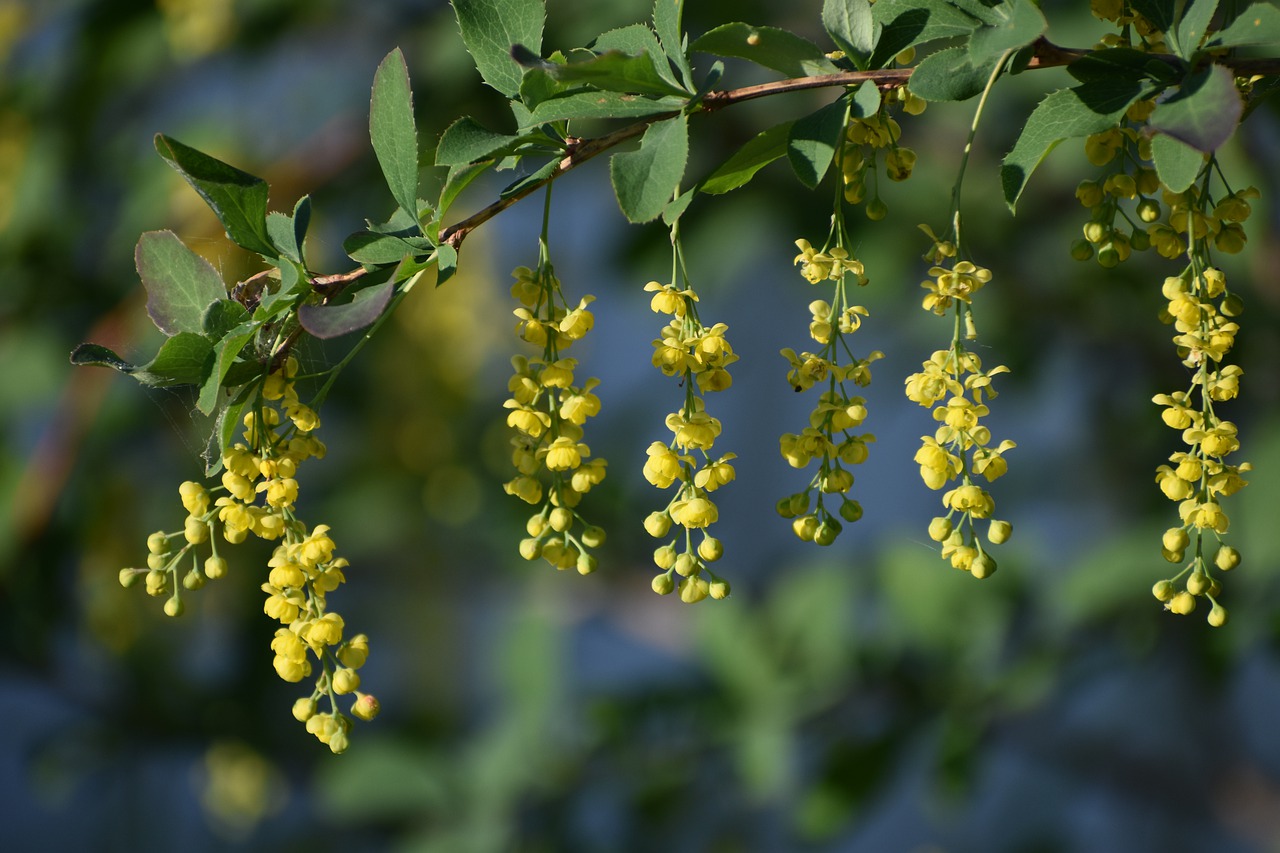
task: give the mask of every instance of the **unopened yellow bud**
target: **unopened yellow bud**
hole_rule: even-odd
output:
[[[798,537],[804,541],[813,541],[819,527],[819,521],[815,516],[809,515],[793,519],[793,530]]]
[[[820,523],[814,534],[813,541],[820,546],[828,546],[834,543],[843,527],[833,518]]]
[[[1196,599],[1190,592],[1184,591],[1178,593],[1166,603],[1166,609],[1178,615],[1188,615],[1195,610],[1196,603]]]
[[[1173,598],[1176,593],[1176,588],[1172,581],[1166,579],[1159,581],[1153,585],[1152,592],[1153,596],[1158,600],[1162,602],[1166,602]]]
[[[188,590],[195,590],[201,588],[205,583],[205,577],[198,569],[194,567],[184,575],[182,583],[184,588]]]
[[[339,668],[334,672],[332,680],[332,685],[335,692],[339,694],[347,694],[356,690],[360,684],[360,678],[357,672],[348,668]]]
[[[119,571],[118,577],[120,585],[126,588],[130,588],[136,585],[146,573],[145,571],[133,568],[124,568]]]
[[[723,554],[723,546],[720,540],[713,537],[708,536],[703,539],[698,548],[698,554],[705,562],[714,562],[720,559]]]
[[[548,527],[547,517],[540,513],[530,517],[526,523],[526,531],[530,537],[537,538],[541,537]]]
[[[974,558],[970,566],[971,573],[975,578],[984,579],[994,574],[997,568],[996,562],[989,554],[983,553]]]
[[[317,703],[315,699],[310,697],[306,697],[297,699],[292,708],[292,713],[296,720],[305,723],[316,713],[317,707]]]
[[[371,721],[379,715],[380,711],[380,702],[374,695],[357,692],[356,694],[357,698],[351,709],[351,713],[356,717],[366,722]]]
[[[687,577],[678,584],[680,599],[685,603],[690,604],[696,603],[706,598],[710,593],[708,581],[698,577]]]
[[[161,555],[169,553],[168,537],[160,530],[149,535],[147,541],[147,548],[151,555]]]
[[[1226,624],[1228,617],[1228,613],[1226,609],[1220,605],[1214,604],[1207,618],[1208,623],[1213,627],[1221,627]]]
[[[674,579],[668,574],[661,574],[655,576],[651,582],[651,586],[654,592],[660,595],[667,595],[674,591],[675,585]]]
[[[676,564],[676,552],[674,546],[668,545],[659,548],[654,551],[654,562],[657,567],[664,570],[669,570]]]
[[[564,507],[557,507],[551,511],[549,521],[551,528],[558,532],[563,532],[569,529],[572,525],[573,519],[573,515],[572,511]]]
[[[686,552],[679,555],[674,563],[675,572],[683,577],[688,577],[697,573],[701,568],[698,562],[692,554]]]
[[[1215,557],[1215,566],[1222,571],[1228,571],[1238,566],[1242,560],[1239,551],[1233,547],[1225,545],[1219,547]]]
[[[928,530],[928,534],[933,541],[940,542],[945,541],[952,532],[952,522],[947,517],[935,517],[930,523]]]
[[[226,559],[215,555],[206,559],[204,563],[204,572],[207,577],[211,579],[218,579],[223,577],[227,574],[228,564]]]
[[[709,594],[712,599],[721,600],[729,596],[731,591],[729,582],[718,578],[709,584]]]
[[[992,520],[988,529],[988,538],[991,543],[996,544],[1002,544],[1008,540],[1011,535],[1012,527],[1010,522],[1002,520]]]
[[[1189,536],[1186,530],[1182,528],[1171,528],[1164,533],[1162,539],[1162,543],[1165,550],[1172,552],[1181,552],[1185,550],[1189,543]]]
[[[644,526],[649,535],[655,538],[660,538],[664,536],[669,532],[672,523],[669,514],[654,511],[650,513],[644,520]]]
[[[597,558],[589,554],[583,553],[578,555],[576,562],[576,569],[580,575],[587,575],[592,573],[598,568],[598,562]]]
[[[175,595],[166,600],[163,608],[165,615],[176,618],[180,616],[185,612],[185,607],[181,599]]]
[[[1195,570],[1188,578],[1186,582],[1186,591],[1195,596],[1201,595],[1207,591],[1211,581],[1203,571]]]
[[[863,515],[863,509],[859,502],[855,500],[847,500],[840,506],[840,516],[846,521],[853,523],[861,519]]]
[[[543,548],[539,540],[532,538],[526,538],[521,540],[518,547],[520,555],[525,559],[531,561],[536,559],[542,555]]]
[[[584,545],[591,548],[596,548],[602,545],[606,538],[606,532],[599,526],[592,525],[585,528],[581,535],[581,539]]]

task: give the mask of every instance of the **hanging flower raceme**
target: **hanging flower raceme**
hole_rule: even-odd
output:
[[[1220,418],[1214,405],[1236,398],[1243,369],[1224,362],[1234,342],[1244,303],[1229,290],[1224,273],[1212,265],[1211,253],[1225,227],[1239,225],[1250,213],[1248,199],[1258,196],[1254,189],[1228,193],[1216,202],[1209,196],[1207,182],[1180,194],[1170,219],[1187,246],[1188,265],[1180,275],[1166,278],[1161,291],[1168,304],[1160,317],[1178,333],[1172,337],[1180,360],[1191,373],[1187,389],[1154,396],[1165,424],[1179,431],[1184,447],[1157,468],[1156,483],[1164,495],[1177,503],[1180,525],[1167,529],[1162,538],[1162,554],[1170,563],[1181,564],[1192,555],[1177,574],[1154,584],[1153,594],[1171,612],[1185,616],[1194,611],[1201,596],[1211,603],[1207,622],[1216,627],[1225,624],[1228,613],[1218,600],[1222,588],[1218,574],[1235,568],[1241,561],[1240,551],[1223,541],[1231,522],[1221,502],[1247,484],[1242,476],[1252,469],[1248,462],[1227,461],[1241,448],[1235,423]],[[1213,169],[1217,164],[1211,159],[1205,169]]]
[[[840,245],[818,252],[806,239],[796,240],[800,253],[794,258],[802,276],[812,284],[831,287],[830,301],[819,299],[810,303],[809,337],[818,345],[817,351],[798,354],[788,347],[780,352],[790,366],[786,379],[797,393],[817,386],[823,389],[802,432],[784,434],[780,439],[780,453],[793,468],[805,468],[817,461],[818,468],[804,489],[777,502],[778,513],[792,520],[793,530],[802,540],[832,545],[846,522],[855,522],[862,517],[862,505],[848,497],[855,480],[850,468],[863,462],[868,456],[868,444],[875,441],[874,434],[853,432],[868,417],[865,399],[849,393],[847,382],[863,388],[871,382],[870,364],[884,356],[878,350],[859,360],[853,356],[846,339],[860,328],[868,309],[849,302],[846,286],[850,281],[861,286],[867,283],[863,265]],[[829,503],[839,497],[839,509],[832,513]]]
[[[881,100],[879,108],[874,114],[864,117],[850,116],[844,129],[838,159],[845,202],[856,205],[865,202],[865,213],[869,219],[877,221],[887,216],[888,208],[879,193],[877,163],[883,151],[883,173],[890,181],[901,182],[910,178],[917,160],[915,151],[897,144],[902,132],[898,122],[890,115],[891,109],[899,107],[905,112],[916,116],[924,111],[927,102],[908,91],[906,84],[888,91]],[[872,188],[868,198],[868,182]]]
[[[997,397],[991,378],[1009,370],[1003,365],[984,370],[980,358],[966,348],[965,341],[976,337],[971,302],[973,295],[991,279],[990,271],[967,261],[955,261],[956,245],[938,238],[926,225],[921,228],[934,242],[926,258],[935,264],[923,286],[928,292],[923,301],[924,309],[941,316],[953,309],[957,316],[951,347],[937,351],[905,383],[906,397],[931,410],[933,419],[939,423],[933,436],[925,436],[914,458],[926,487],[939,491],[956,481],[941,497],[946,513],[933,519],[928,530],[930,537],[941,544],[943,559],[981,579],[996,571],[996,562],[983,545],[982,527],[988,544],[1002,544],[1012,535],[1010,522],[994,518],[995,500],[976,480],[994,481],[1008,471],[1004,454],[1017,445],[1008,439],[992,447],[990,431],[981,420],[990,413],[986,402]]]
[[[371,721],[381,708],[375,696],[361,692],[358,671],[368,655],[368,638],[363,634],[346,637],[343,617],[328,608],[327,595],[345,581],[346,559],[335,555],[336,547],[328,525],[309,526],[294,513],[298,492],[297,470],[307,459],[324,457],[325,445],[312,434],[321,425],[317,413],[299,400],[294,383],[299,364],[291,357],[266,377],[243,419],[243,439],[223,452],[221,485],[211,488],[188,480],[179,487],[179,496],[188,515],[180,532],[154,532],[148,539],[148,569],[122,569],[119,580],[128,587],[143,578],[148,595],[166,596],[165,613],[176,617],[185,610],[181,592],[199,589],[207,580],[225,577],[229,563],[218,551],[218,533],[227,543],[241,543],[251,535],[278,543],[267,565],[265,614],[281,623],[271,644],[276,672],[283,680],[296,683],[315,674],[313,693],[296,701],[292,714],[336,754],[346,750],[352,722],[341,709],[339,696],[352,696],[348,714]],[[199,555],[207,547],[209,555],[201,562]]]
[[[723,556],[722,542],[707,531],[719,519],[719,511],[710,494],[735,480],[734,453],[712,453],[721,431],[721,422],[707,411],[702,394],[727,389],[733,381],[727,368],[739,359],[726,337],[727,325],[704,326],[697,313],[698,297],[691,287],[649,282],[644,289],[652,293],[651,310],[672,318],[653,342],[653,364],[666,376],[679,378],[684,388],[684,404],[664,420],[672,436],[669,442],[653,441],[648,448],[642,475],[658,489],[675,489],[664,510],[651,512],[644,521],[645,530],[656,539],[669,539],[654,551],[654,562],[661,573],[654,576],[651,587],[660,595],[677,592],[684,603],[695,603],[706,598],[722,599],[729,595],[730,585],[709,567]]]
[[[604,543],[604,530],[587,522],[577,509],[583,496],[606,477],[606,460],[592,457],[588,445],[582,442],[585,421],[600,412],[600,401],[594,392],[599,379],[576,380],[578,361],[562,354],[594,327],[594,317],[588,307],[595,297],[587,295],[571,308],[542,246],[542,261],[537,269],[516,268],[511,293],[522,305],[515,310],[517,335],[542,349],[540,359],[517,355],[511,361],[514,373],[508,383],[507,424],[514,429],[512,461],[518,475],[503,486],[506,492],[537,508],[525,524],[528,537],[521,541],[518,551],[528,561],[541,557],[561,571],[572,568],[585,575],[597,569],[597,558],[588,551]]]

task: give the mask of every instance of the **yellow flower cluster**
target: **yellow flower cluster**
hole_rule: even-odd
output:
[[[967,261],[954,262],[949,269],[941,264],[957,255],[957,245],[939,238],[926,226],[920,226],[934,243],[926,258],[936,264],[929,272],[933,278],[922,285],[928,292],[923,301],[924,309],[940,315],[953,308],[957,312],[951,348],[934,352],[918,372],[905,379],[905,396],[932,411],[933,419],[940,423],[933,436],[921,436],[922,445],[915,455],[923,482],[931,489],[939,490],[958,479],[958,485],[945,492],[942,499],[947,515],[935,517],[928,528],[930,537],[942,545],[942,557],[978,578],[989,577],[996,569],[996,561],[986,550],[978,534],[978,521],[987,521],[986,540],[991,544],[1002,544],[1012,535],[1010,522],[993,518],[994,501],[988,492],[973,481],[978,476],[991,483],[1008,471],[1004,454],[1017,445],[1008,439],[992,447],[990,430],[980,421],[990,413],[984,401],[996,398],[991,377],[1009,371],[1004,365],[984,370],[980,358],[965,348],[963,340],[977,338],[970,298],[991,279],[990,271]]]
[[[310,528],[293,512],[298,493],[297,468],[308,459],[324,457],[325,445],[312,434],[320,425],[317,412],[299,401],[294,382],[299,365],[291,356],[264,380],[243,422],[243,440],[223,452],[221,485],[212,489],[188,480],[178,491],[188,515],[181,533],[154,532],[148,539],[148,569],[122,569],[120,581],[128,587],[144,576],[148,594],[168,597],[164,612],[175,617],[183,612],[177,575],[191,553],[191,566],[182,577],[181,587],[191,591],[227,574],[227,561],[217,553],[217,531],[229,543],[243,542],[249,534],[278,543],[268,563],[269,575],[261,589],[267,594],[263,612],[282,623],[271,644],[276,672],[284,681],[297,682],[313,674],[313,661],[320,667],[312,694],[294,704],[293,715],[336,754],[347,749],[351,721],[339,709],[337,696],[354,694],[350,714],[371,721],[380,708],[377,698],[361,692],[358,672],[368,655],[368,639],[363,633],[345,640],[343,617],[328,609],[326,596],[345,581],[346,558],[337,557],[328,524]],[[193,550],[207,543],[212,553],[201,563]],[[327,698],[329,711],[319,712],[320,699]]]
[[[798,355],[790,347],[780,352],[790,365],[787,380],[798,393],[821,383],[825,387],[809,417],[809,425],[798,434],[787,433],[780,437],[780,453],[793,468],[805,468],[817,459],[818,470],[804,489],[777,502],[777,513],[791,521],[796,536],[825,546],[833,543],[843,528],[841,521],[856,522],[864,513],[858,501],[847,498],[855,479],[847,467],[863,463],[868,455],[868,444],[875,441],[875,435],[849,432],[862,424],[867,415],[866,402],[861,396],[850,396],[845,385],[848,380],[863,388],[871,382],[870,364],[884,356],[878,350],[863,359],[854,358],[843,336],[857,332],[868,309],[849,303],[845,283],[851,279],[859,285],[867,284],[863,263],[851,257],[841,245],[826,251],[816,251],[806,239],[795,242],[800,251],[793,262],[801,265],[801,275],[812,284],[829,283],[833,285],[832,301],[816,300],[810,303],[809,335],[820,347],[816,353],[804,352]],[[835,515],[824,505],[828,495],[840,495],[841,505]],[[811,494],[817,490],[816,507],[810,512]],[[841,364],[842,351],[851,360]]]
[[[1191,264],[1181,275],[1165,279],[1162,293],[1169,302],[1163,316],[1178,331],[1173,340],[1184,365],[1193,371],[1188,390],[1156,395],[1152,401],[1163,407],[1162,418],[1168,427],[1179,430],[1187,450],[1176,452],[1157,469],[1156,482],[1163,493],[1178,504],[1181,525],[1167,530],[1162,538],[1162,553],[1169,562],[1180,564],[1193,544],[1193,558],[1176,576],[1157,582],[1152,592],[1170,611],[1184,616],[1194,611],[1197,597],[1206,596],[1212,605],[1207,620],[1215,627],[1225,623],[1228,613],[1217,600],[1222,586],[1211,570],[1228,571],[1240,563],[1240,552],[1221,541],[1230,524],[1220,501],[1247,485],[1242,476],[1252,469],[1249,463],[1228,464],[1225,459],[1240,448],[1235,424],[1216,415],[1213,404],[1236,398],[1243,369],[1222,362],[1232,346],[1238,326],[1232,319],[1241,313],[1242,302],[1227,290],[1225,276],[1216,268],[1201,265],[1206,258],[1207,239],[1202,236],[1191,253]],[[1207,553],[1209,535],[1218,544],[1211,559]]]
[[[695,603],[706,598],[723,599],[731,593],[728,581],[717,576],[708,566],[723,556],[723,544],[706,530],[718,520],[718,509],[709,494],[736,479],[732,452],[713,458],[710,452],[721,432],[721,422],[707,412],[701,394],[727,389],[733,381],[726,367],[739,360],[726,338],[727,325],[704,326],[698,318],[696,293],[691,289],[650,281],[644,289],[652,294],[652,311],[673,317],[654,342],[653,364],[665,375],[679,378],[686,394],[683,406],[664,420],[673,437],[669,443],[655,441],[650,444],[642,474],[659,490],[677,486],[665,509],[650,513],[643,523],[648,534],[660,540],[677,531],[668,542],[654,551],[654,563],[663,572],[654,576],[651,587],[659,595],[677,592],[684,603]],[[694,545],[694,531],[700,531],[700,541]]]
[[[882,101],[880,109],[876,114],[865,118],[849,117],[838,154],[844,198],[850,204],[859,204],[866,201],[865,212],[868,218],[877,221],[884,218],[889,209],[878,194],[876,162],[880,151],[884,148],[884,173],[891,181],[900,182],[910,178],[917,160],[917,155],[912,149],[897,145],[902,131],[897,121],[887,112],[891,106],[901,106],[906,113],[917,115],[924,111],[926,101],[909,92],[905,85],[891,90]],[[869,201],[867,191],[868,173],[874,183]]]
[[[582,442],[584,422],[600,412],[600,400],[593,392],[599,381],[591,377],[578,385],[575,375],[577,360],[562,353],[594,327],[594,317],[588,307],[595,297],[585,295],[574,308],[568,305],[550,263],[544,260],[537,269],[516,268],[511,293],[521,304],[514,312],[519,321],[515,330],[522,339],[543,349],[541,359],[517,355],[511,360],[514,372],[507,386],[512,396],[503,404],[509,411],[506,423],[514,429],[512,461],[519,475],[504,485],[505,491],[538,508],[525,525],[528,537],[521,541],[519,551],[526,560],[541,558],[562,571],[573,567],[583,575],[593,572],[599,563],[589,550],[603,544],[605,531],[586,522],[576,509],[584,495],[606,477],[606,460],[590,458],[590,449]]]

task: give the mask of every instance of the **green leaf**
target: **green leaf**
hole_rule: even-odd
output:
[[[354,260],[361,264],[378,265],[399,263],[403,258],[429,254],[432,250],[432,245],[424,238],[406,238],[367,231],[359,231],[348,236],[343,244],[344,251]]]
[[[531,185],[541,184],[552,177],[558,167],[560,161],[556,159],[545,162],[536,170],[519,178],[501,190],[499,194],[499,198],[506,198],[518,194]]]
[[[873,18],[871,5],[868,0],[823,0],[822,21],[824,28],[835,43],[854,63],[859,69],[865,69],[875,49],[878,37]]]
[[[662,46],[657,36],[650,27],[642,23],[638,23],[607,31],[599,36],[591,43],[590,48],[595,54],[613,50],[628,54],[646,54],[655,59],[655,70],[662,72],[661,64],[657,59],[664,56]],[[672,83],[676,83],[675,78],[669,78]]]
[[[436,211],[436,225],[442,224],[445,216],[460,193],[478,177],[491,169],[493,165],[493,161],[487,161],[476,164],[452,167],[447,176]]]
[[[972,65],[980,67],[999,58],[1005,51],[1016,50],[1032,43],[1047,29],[1048,24],[1040,10],[1031,0],[1013,0],[992,10],[997,16],[997,24],[983,27],[974,32],[969,43],[969,52]]]
[[[1211,37],[1204,46],[1208,49],[1268,45],[1280,43],[1280,10],[1271,4],[1255,3],[1248,7],[1226,27]]]
[[[758,134],[746,143],[708,177],[701,182],[698,188],[701,192],[712,194],[725,193],[747,184],[762,167],[786,155],[789,136],[793,122],[788,121],[774,126]]]
[[[308,333],[320,339],[336,338],[369,326],[380,317],[394,295],[395,283],[390,280],[364,288],[357,292],[349,302],[339,304],[303,305],[297,310],[299,322]]]
[[[264,181],[162,134],[156,134],[155,146],[159,154],[189,183],[211,208],[225,229],[228,237],[239,246],[269,258],[279,257],[267,233],[266,222],[268,187]]]
[[[903,50],[943,38],[965,37],[982,25],[980,21],[956,8],[946,0],[880,0],[872,6],[873,22],[882,28],[880,37],[870,63],[871,68],[882,68]]]
[[[685,86],[690,89],[694,88],[693,73],[684,50],[685,41],[682,35],[682,17],[684,0],[655,0],[653,15],[654,25],[666,57],[679,71]]]
[[[563,82],[587,84],[599,90],[663,97],[668,96],[683,97],[689,94],[660,75],[651,58],[646,54],[632,55],[610,50],[586,60],[562,65],[550,65],[546,70],[553,78]]]
[[[295,223],[290,215],[275,210],[267,214],[267,231],[272,242],[281,256],[298,263],[302,261],[301,251],[296,236]]]
[[[1174,28],[1175,18],[1175,5],[1178,0],[1129,0],[1129,4],[1133,10],[1141,14],[1159,30],[1166,33]]]
[[[171,336],[181,332],[200,332],[205,311],[212,302],[226,297],[227,291],[219,275],[207,261],[192,251],[172,232],[167,230],[142,233],[136,247],[135,260],[137,270],[148,295],[147,310],[153,322],[164,334]]]
[[[435,258],[437,268],[436,287],[442,286],[457,272],[458,254],[454,246],[444,243],[438,247]],[[402,271],[398,270],[394,279],[399,279]]]
[[[698,191],[698,187],[693,187],[672,200],[663,208],[662,217],[664,224],[669,227],[675,224],[685,212]]]
[[[451,124],[442,135],[435,154],[435,164],[441,166],[456,166],[492,158],[499,154],[508,153],[516,148],[526,137],[507,135],[489,130],[470,117],[463,117]]]
[[[205,475],[210,478],[223,468],[222,454],[225,449],[231,446],[235,431],[242,423],[241,415],[250,395],[251,387],[247,386],[225,406],[219,409],[204,455],[206,466]]]
[[[104,346],[90,343],[81,343],[70,353],[70,363],[77,366],[101,366],[108,367],[127,374],[135,371],[137,367],[127,362],[112,350]]]
[[[402,52],[397,47],[380,64],[375,74],[370,107],[370,137],[378,161],[392,195],[401,208],[417,219],[418,158],[419,154],[408,70]]]
[[[214,347],[214,358],[212,368],[201,389],[197,403],[197,408],[206,415],[211,415],[218,406],[220,390],[223,382],[239,354],[253,338],[258,326],[250,321],[229,331]]]
[[[718,56],[744,59],[779,72],[788,77],[814,76],[833,73],[839,70],[814,43],[788,31],[773,27],[757,27],[739,22],[718,26],[698,38],[691,46],[691,50],[704,52]]]
[[[223,337],[231,330],[240,325],[249,321],[250,315],[244,305],[231,299],[224,298],[216,301],[208,306],[202,319],[201,330],[205,336],[215,341]]]
[[[671,97],[652,99],[630,94],[591,91],[587,92],[575,92],[549,99],[539,104],[533,111],[534,122],[538,124],[565,120],[594,119],[639,118],[671,112],[679,112],[687,103],[686,99]]]
[[[213,366],[213,344],[208,338],[194,332],[180,332],[164,342],[153,360],[131,372],[132,377],[145,384],[152,386],[201,385]]]
[[[1204,39],[1218,6],[1218,0],[1190,0],[1177,27],[1177,39],[1180,55],[1185,59],[1190,60]]]
[[[1152,158],[1161,182],[1172,192],[1181,193],[1190,187],[1195,181],[1205,163],[1204,153],[1170,136],[1158,134],[1151,141]]]
[[[1206,153],[1211,153],[1228,140],[1238,126],[1243,110],[1243,103],[1235,87],[1232,73],[1223,66],[1213,65],[1188,76],[1175,94],[1158,104],[1149,121],[1149,125]]]
[[[927,101],[962,101],[980,94],[987,84],[994,67],[995,59],[979,67],[974,67],[968,50],[962,46],[938,50],[921,61],[914,70],[908,82],[910,91]]]
[[[855,91],[851,104],[851,115],[858,118],[868,118],[878,113],[881,105],[881,96],[879,90],[874,81],[866,80]]]
[[[614,155],[610,163],[611,180],[621,211],[631,223],[642,223],[655,219],[674,195],[684,174],[688,153],[687,117],[681,114],[670,119],[652,124],[645,132],[638,150]]]
[[[1031,114],[1013,148],[1005,158],[1001,170],[1001,181],[1006,203],[1013,210],[1031,174],[1048,153],[1064,139],[1085,136],[1113,127],[1133,102],[1150,94],[1151,88],[1138,80],[1110,80],[1087,83],[1070,89],[1058,90],[1045,97]]]
[[[1167,83],[1176,82],[1180,77],[1181,63],[1174,64],[1153,58],[1150,53],[1125,47],[1095,50],[1070,63],[1067,67],[1068,72],[1080,82],[1115,81],[1130,79],[1136,76],[1149,78],[1157,82]]]
[[[795,121],[790,130],[787,145],[787,155],[797,176],[804,185],[810,188],[816,187],[829,168],[842,135],[847,107],[845,100],[841,98],[816,111]]]
[[[523,72],[511,57],[511,50],[514,45],[522,45],[536,54],[540,53],[545,13],[543,0],[452,0],[465,46],[475,61],[478,70],[485,82],[510,98],[518,97]]]

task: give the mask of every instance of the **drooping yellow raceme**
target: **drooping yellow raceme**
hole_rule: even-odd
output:
[[[678,378],[684,388],[684,404],[664,419],[671,436],[670,442],[654,441],[649,445],[643,471],[644,478],[658,489],[676,488],[664,509],[650,513],[643,526],[654,539],[672,538],[654,551],[654,562],[659,571],[650,584],[657,594],[677,593],[681,601],[691,604],[709,598],[722,599],[730,594],[730,583],[714,573],[709,565],[723,557],[723,544],[707,531],[720,515],[709,494],[734,481],[736,473],[732,464],[735,454],[710,455],[722,430],[721,422],[707,411],[702,394],[724,390],[733,383],[728,367],[738,360],[726,335],[728,328],[724,323],[705,326],[698,316],[698,297],[691,287],[648,282],[644,291],[654,293],[649,306],[656,313],[672,317],[653,344],[652,364],[666,376]]]
[[[946,514],[932,519],[928,536],[941,545],[941,555],[955,567],[983,579],[996,571],[996,563],[979,536],[978,522],[985,522],[987,543],[1001,544],[1009,539],[1013,528],[1008,521],[991,518],[996,508],[992,496],[975,482],[976,477],[991,482],[1008,472],[1004,454],[1017,445],[1008,439],[991,446],[991,433],[983,421],[990,411],[985,401],[997,397],[991,378],[1009,370],[1004,365],[984,370],[980,358],[964,346],[977,335],[972,312],[972,299],[991,279],[990,271],[967,260],[956,260],[957,246],[948,240],[939,239],[931,229],[922,225],[921,229],[933,243],[925,258],[935,263],[922,287],[928,291],[921,306],[935,315],[957,312],[951,347],[934,352],[918,372],[905,378],[905,393],[909,400],[930,409],[938,425],[933,436],[921,436],[921,445],[914,457],[924,483],[929,489],[940,490],[957,480],[959,484],[944,493],[942,499]]]
[[[523,306],[515,310],[517,335],[543,349],[541,357],[514,356],[511,362],[514,371],[507,387],[512,396],[503,403],[508,412],[506,423],[516,432],[512,439],[512,463],[518,475],[504,485],[504,491],[537,508],[526,524],[527,538],[521,541],[518,552],[527,560],[542,558],[559,570],[574,568],[583,575],[595,571],[598,560],[588,551],[604,541],[604,530],[588,523],[576,510],[584,494],[604,480],[607,471],[605,459],[592,459],[590,448],[582,440],[586,421],[600,413],[601,401],[593,391],[600,384],[597,378],[577,379],[578,360],[562,353],[593,330],[595,317],[588,307],[595,299],[587,294],[571,309],[549,262],[545,261],[536,268],[520,267],[515,270],[512,294]]]
[[[263,613],[282,624],[271,643],[276,673],[285,681],[298,682],[318,671],[312,694],[294,704],[294,715],[335,752],[346,750],[351,723],[341,710],[336,696],[351,692],[359,681],[354,669],[363,664],[369,644],[364,634],[344,643],[342,617],[328,608],[326,596],[344,582],[347,559],[334,556],[335,546],[326,524],[309,528],[294,512],[299,490],[297,471],[307,459],[324,457],[325,445],[312,434],[320,426],[317,412],[300,402],[294,383],[299,365],[292,356],[266,377],[243,418],[242,440],[223,451],[221,484],[212,489],[188,480],[179,487],[179,497],[188,514],[181,534],[155,533],[148,538],[148,569],[124,569],[120,579],[127,587],[144,574],[149,595],[166,596],[165,612],[176,617],[184,611],[180,591],[198,589],[208,580],[226,576],[227,562],[218,552],[216,532],[228,543],[242,543],[250,534],[277,544],[267,564]],[[372,719],[377,699],[361,693],[348,711],[361,719]],[[212,552],[201,565],[192,549],[207,544]],[[329,713],[317,714],[319,700],[328,698]],[[191,566],[178,581],[178,573],[190,552]],[[311,725],[310,719],[324,717],[324,728]],[[359,653],[349,652],[357,638]]]
[[[1243,476],[1252,469],[1249,462],[1227,462],[1241,448],[1236,423],[1221,418],[1213,405],[1236,398],[1243,369],[1223,362],[1233,346],[1238,326],[1233,319],[1243,312],[1241,299],[1230,292],[1224,273],[1210,262],[1224,220],[1235,222],[1249,216],[1248,200],[1258,194],[1251,189],[1228,195],[1211,207],[1207,193],[1184,193],[1192,205],[1171,215],[1171,223],[1184,231],[1189,263],[1180,275],[1166,278],[1161,287],[1167,304],[1160,317],[1178,332],[1172,338],[1182,364],[1192,372],[1188,389],[1153,396],[1166,426],[1179,431],[1185,448],[1170,455],[1168,463],[1157,466],[1155,481],[1165,496],[1178,504],[1179,526],[1169,528],[1162,537],[1161,553],[1168,562],[1183,565],[1177,574],[1156,583],[1151,591],[1167,610],[1181,616],[1193,613],[1201,597],[1211,603],[1207,621],[1215,627],[1225,624],[1228,613],[1218,600],[1222,584],[1217,574],[1239,566],[1241,554],[1222,540],[1231,523],[1221,501],[1248,485]]]
[[[792,520],[793,532],[803,540],[831,546],[843,528],[842,522],[854,522],[862,518],[862,505],[848,496],[856,479],[847,466],[859,465],[868,457],[867,444],[876,441],[872,433],[853,434],[868,416],[865,398],[850,395],[845,382],[864,387],[871,382],[870,364],[884,355],[877,350],[862,360],[853,357],[845,337],[859,330],[868,309],[848,301],[847,284],[867,285],[864,265],[840,245],[817,250],[805,239],[795,241],[801,253],[794,258],[803,278],[811,284],[831,287],[830,298],[813,300],[808,307],[811,317],[809,336],[819,347],[817,352],[797,353],[791,348],[780,351],[790,366],[786,379],[797,393],[819,386],[823,389],[809,416],[809,425],[797,433],[782,434],[779,443],[780,453],[791,467],[803,470],[816,461],[819,465],[803,490],[777,501],[778,514]],[[834,513],[828,504],[834,495],[840,498],[840,506]]]

